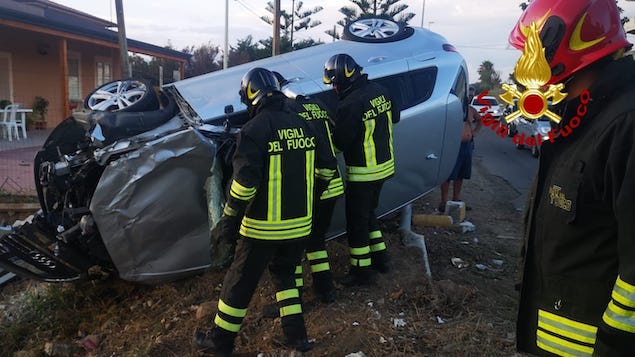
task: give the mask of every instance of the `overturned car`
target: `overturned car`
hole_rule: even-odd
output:
[[[390,90],[401,111],[401,121],[394,129],[396,175],[385,184],[377,214],[382,216],[397,210],[434,189],[449,175],[457,157],[463,120],[467,107],[467,71],[463,57],[442,37],[425,29],[406,27],[388,20],[364,19],[349,25],[345,32],[347,39],[296,51],[169,84],[156,91],[144,81],[131,79],[110,82],[95,90],[86,98],[84,111],[75,113],[55,128],[35,158],[34,173],[41,210],[27,223],[0,239],[0,266],[21,276],[51,282],[66,282],[106,275],[117,275],[124,280],[147,283],[165,282],[201,272],[211,266],[209,231],[221,216],[225,185],[231,174],[231,154],[236,134],[249,117],[237,94],[242,76],[250,68],[257,66],[280,72],[289,80],[286,91],[318,97],[334,109],[336,97],[333,91],[322,83],[323,64],[330,56],[339,53],[348,53],[364,68],[364,72]],[[338,202],[328,237],[333,238],[345,233],[343,203]]]

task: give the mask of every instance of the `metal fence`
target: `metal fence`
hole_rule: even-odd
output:
[[[45,129],[43,130],[28,130],[26,138],[14,139],[10,141],[4,136],[0,136],[0,197],[15,195],[21,195],[32,196],[36,194],[34,173],[33,160],[37,152],[42,146],[52,129]]]

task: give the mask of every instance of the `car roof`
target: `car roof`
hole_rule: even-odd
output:
[[[384,43],[368,43],[344,40],[327,43],[259,60],[165,85],[164,88],[174,87],[201,119],[207,120],[223,116],[225,106],[232,105],[237,112],[247,109],[240,101],[238,93],[242,76],[252,67],[261,67],[278,72],[292,82],[284,88],[298,94],[312,94],[333,89],[322,82],[324,64],[333,54],[348,53],[364,68],[363,72],[368,74],[370,79],[407,71],[410,61],[423,62],[429,61],[431,65],[445,56],[456,56],[458,61],[464,61],[460,54],[444,50],[443,45],[448,43],[444,37],[423,28],[414,28],[413,34],[405,39]]]

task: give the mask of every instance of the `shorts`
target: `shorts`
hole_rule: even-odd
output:
[[[470,179],[471,175],[472,157],[474,146],[474,141],[468,142],[462,142],[460,148],[456,163],[453,170],[448,179],[448,181],[463,179]]]

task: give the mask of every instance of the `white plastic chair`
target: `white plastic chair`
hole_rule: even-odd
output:
[[[6,106],[3,112],[3,119],[0,123],[2,127],[3,131],[3,136],[6,137],[8,136],[9,141],[12,141],[13,132],[18,140],[19,139],[17,121],[16,122],[17,110],[20,105],[18,104],[12,104]]]
[[[17,128],[21,129],[23,138],[25,139],[27,138],[26,127],[26,118],[24,113],[17,113],[17,110],[14,116],[16,123],[17,127],[16,126],[16,137],[19,141],[19,136],[17,130]],[[16,110],[21,108],[21,104],[19,103],[14,103],[15,106],[16,104]]]

